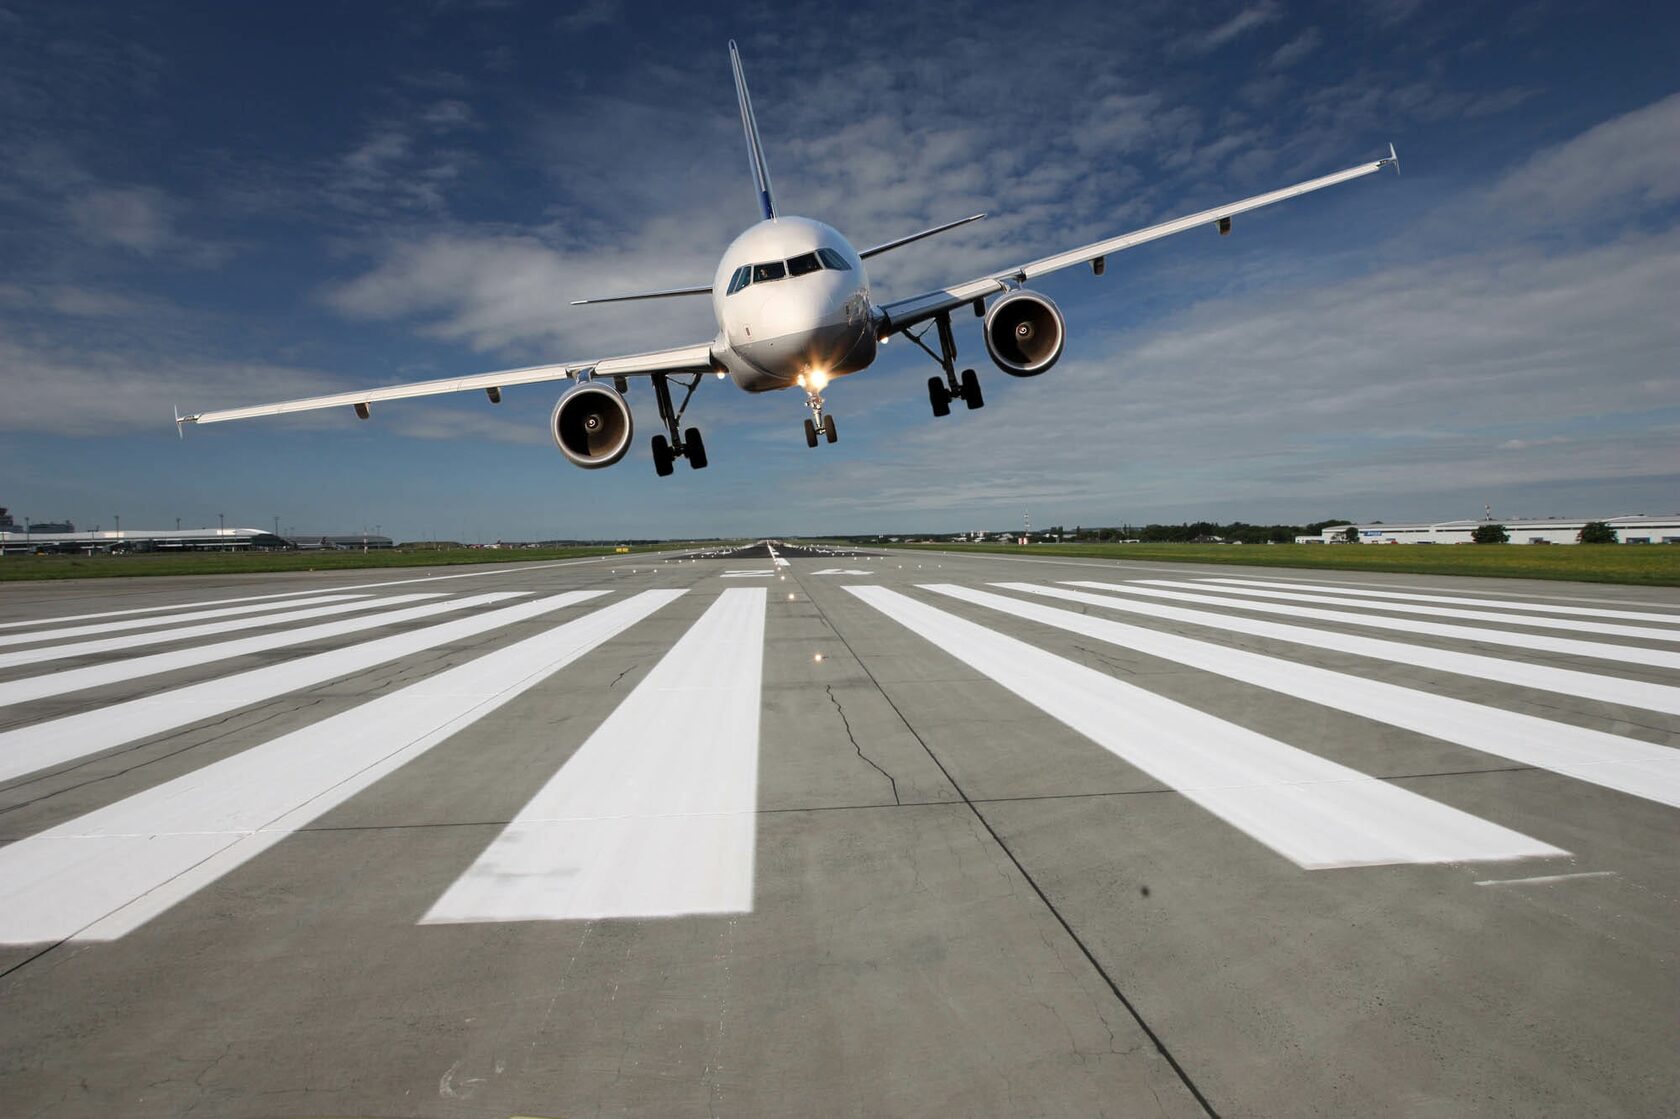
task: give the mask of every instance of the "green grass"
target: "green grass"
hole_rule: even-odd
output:
[[[616,554],[612,546],[488,550],[467,548],[432,549],[423,547],[357,552],[348,551],[147,553],[128,555],[57,555],[0,557],[0,581],[195,575],[214,575],[301,571],[320,571],[548,561]],[[666,551],[682,544],[639,545],[632,552]]]
[[[1070,544],[1006,545],[1002,544],[921,544],[901,546],[929,550],[1037,556],[1068,556],[1137,561],[1199,563],[1558,580],[1669,586],[1680,586],[1680,545],[1579,545],[1557,546],[1511,545],[1294,545]]]

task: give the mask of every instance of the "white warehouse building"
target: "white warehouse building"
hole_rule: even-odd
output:
[[[1594,520],[1603,520],[1616,534],[1618,542],[1625,544],[1680,544],[1680,514],[1654,516],[1642,515],[1579,519],[1554,518],[1534,519],[1520,518],[1494,522],[1505,526],[1511,544],[1575,544],[1584,525]],[[1467,519],[1428,523],[1356,524],[1361,544],[1392,544],[1396,543],[1447,544],[1472,543],[1475,530],[1485,522]],[[1299,543],[1344,543],[1348,525],[1327,528],[1319,535],[1297,537]]]

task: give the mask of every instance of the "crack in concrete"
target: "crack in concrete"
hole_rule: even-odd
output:
[[[851,728],[840,701],[834,694],[832,685],[825,685],[825,690],[842,720],[849,740],[853,746],[859,758],[875,769],[889,781],[893,795],[895,805],[902,805],[895,778],[871,758],[864,754]]]

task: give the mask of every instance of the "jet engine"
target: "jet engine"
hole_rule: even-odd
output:
[[[559,398],[551,418],[551,432],[558,447],[573,464],[586,469],[602,468],[618,462],[626,453],[633,435],[632,414],[623,397],[611,387],[597,382],[584,382]]]
[[[994,301],[986,313],[983,325],[983,335],[986,348],[993,362],[1005,372],[1018,377],[1036,376],[1050,369],[1062,354],[1065,341],[1064,317],[1054,303],[1043,295],[1019,289]]]

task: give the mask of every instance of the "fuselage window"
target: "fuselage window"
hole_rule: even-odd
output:
[[[727,288],[726,295],[732,295],[749,284],[751,279],[751,265],[742,265],[736,269]]]
[[[755,283],[782,279],[786,274],[786,269],[784,263],[780,261],[774,261],[751,266],[751,282]]]
[[[789,275],[797,277],[821,270],[822,266],[816,253],[812,252],[791,258],[786,262]]]
[[[834,249],[825,247],[817,250],[818,255],[825,266],[829,269],[843,271],[852,270],[848,262]]]

